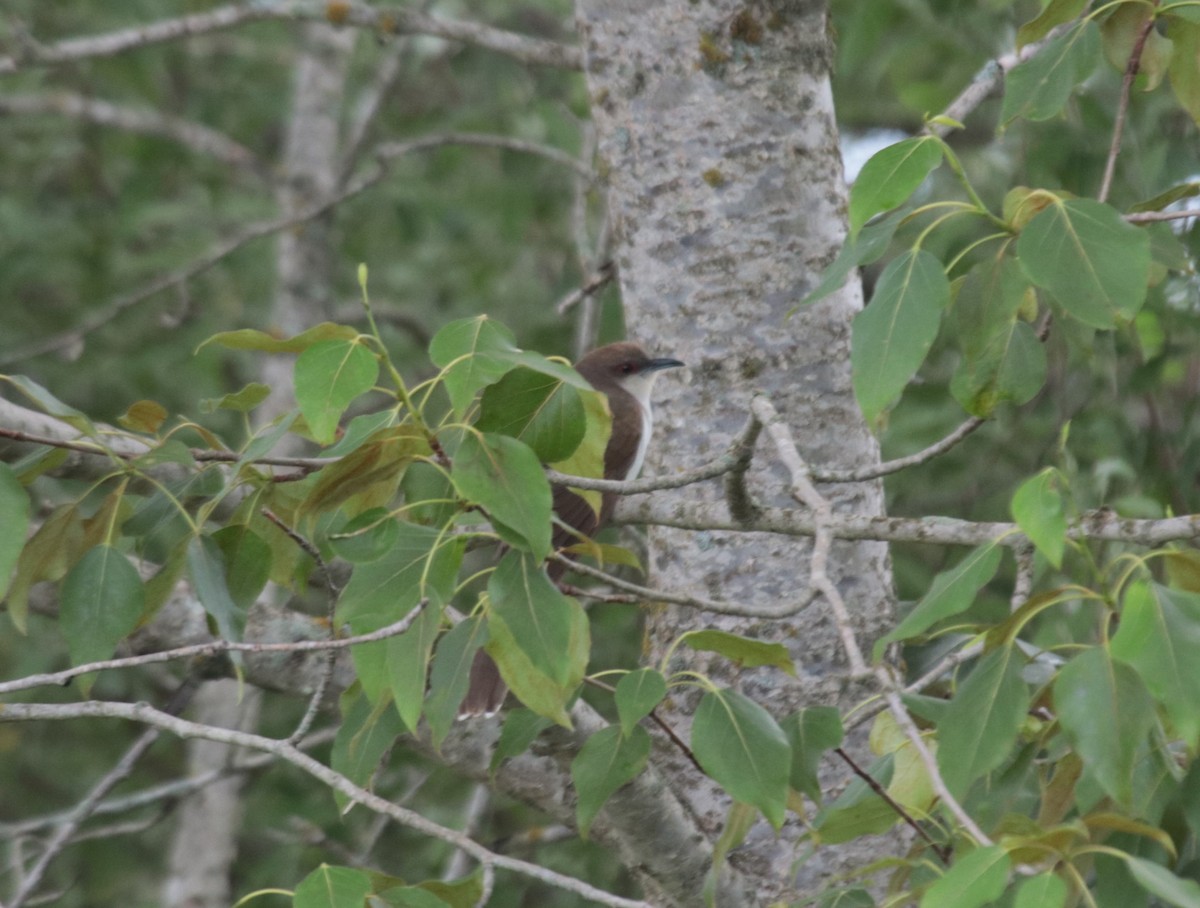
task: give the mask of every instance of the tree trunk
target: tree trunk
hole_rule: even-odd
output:
[[[833,53],[824,3],[745,4],[737,0],[660,0],[579,0],[577,7],[601,156],[617,237],[615,249],[630,334],[657,355],[678,356],[691,367],[684,379],[666,378],[656,386],[656,442],[651,448],[649,476],[709,460],[723,452],[747,418],[752,392],[764,390],[789,424],[803,456],[818,465],[861,465],[878,461],[877,443],[862,421],[850,387],[849,324],[862,304],[860,284],[852,278],[842,291],[787,318],[844,241],[847,203],[828,75]],[[692,657],[671,667],[701,670],[722,684],[735,686],[780,717],[814,703],[849,707],[865,692],[847,681],[845,657],[827,603],[819,599],[790,619],[778,621],[733,618],[674,607],[654,611],[648,621],[651,660],[660,658],[679,633],[703,626],[784,643],[796,661],[798,680],[771,669],[740,671],[723,660]],[[805,591],[811,544],[784,537],[659,529],[651,537],[651,567],[657,587],[766,608],[783,607]],[[730,861],[760,886],[752,903],[816,890],[824,878],[879,857],[879,842],[821,850],[793,873],[801,824],[790,821],[779,839],[761,823]],[[830,572],[851,609],[859,642],[867,646],[890,616],[890,564],[882,543],[835,544]],[[676,751],[658,753],[661,766],[710,838],[719,834],[731,802]],[[749,477],[750,489],[762,505],[790,506],[787,477],[763,443]],[[882,486],[868,483],[821,489],[839,511],[882,514]],[[699,691],[674,687],[663,712],[685,737]],[[719,500],[722,490],[715,484],[686,492]]]

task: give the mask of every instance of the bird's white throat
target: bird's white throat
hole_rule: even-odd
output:
[[[654,371],[630,376],[622,380],[622,386],[639,402],[642,419],[642,429],[635,457],[624,480],[631,480],[637,478],[641,471],[648,448],[652,432],[653,420],[651,400],[651,391],[658,372]]]

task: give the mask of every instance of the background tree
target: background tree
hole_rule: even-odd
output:
[[[923,904],[1195,904],[1196,600],[1190,511],[1195,157],[1200,16],[1187,4],[1054,2],[1042,9],[1000,4],[962,14],[948,4],[834,4],[832,28],[821,5],[579,3],[575,45],[568,6],[489,4],[486,25],[419,7],[328,2],[123,8],[14,4],[3,18],[5,237],[6,336],[0,565],[15,642],[0,649],[16,786],[6,799],[13,905],[47,893],[63,904],[197,899],[213,905],[264,886],[294,887],[295,904],[477,904],[746,904],[920,899]],[[611,574],[628,556],[588,545],[571,597],[539,580],[549,516],[540,461],[571,474],[594,472],[605,427],[588,390],[556,362],[517,348],[568,352],[620,334],[622,324],[692,364],[686,382],[663,383],[657,461],[623,518],[652,525],[649,588]],[[488,644],[524,705],[497,723],[450,726],[466,661],[488,627]],[[872,157],[844,203],[829,73],[843,127],[890,126],[911,134]],[[267,694],[256,734],[224,730],[192,695],[239,707],[204,679],[225,674]],[[190,771],[160,731],[244,748]],[[242,814],[196,810],[219,780],[250,778]],[[496,534],[512,548],[499,564],[465,549]],[[116,648],[130,670],[44,672],[103,660]],[[891,619],[888,543],[905,616]],[[585,665],[600,684],[573,701]],[[649,603],[644,650],[634,601]],[[859,267],[874,289],[860,316]],[[261,239],[279,236],[273,274]],[[114,716],[146,726],[116,735]],[[169,866],[160,829],[175,830]]]

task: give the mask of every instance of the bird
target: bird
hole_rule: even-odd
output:
[[[604,479],[631,480],[638,476],[643,466],[654,423],[650,392],[660,371],[685,366],[682,361],[669,357],[651,357],[639,343],[623,341],[597,347],[583,356],[573,367],[596,390],[606,395],[612,418],[612,427],[604,458]],[[619,497],[616,492],[603,492],[598,514],[584,498],[561,484],[552,484],[552,508],[561,525],[555,525],[552,541],[555,550],[571,544],[581,535],[590,537],[607,525]],[[467,693],[459,708],[458,719],[493,716],[504,702],[507,690],[495,662],[481,648],[475,654]],[[562,562],[547,562],[546,571],[551,580],[557,581],[566,570]]]

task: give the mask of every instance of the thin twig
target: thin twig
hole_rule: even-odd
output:
[[[135,49],[229,29],[250,22],[268,20],[295,21],[322,21],[377,30],[383,34],[422,34],[479,46],[513,57],[523,62],[578,70],[582,68],[582,54],[579,48],[509,32],[478,23],[449,20],[431,16],[417,10],[390,5],[377,8],[365,4],[348,2],[332,5],[324,0],[258,0],[254,2],[236,3],[195,14],[111,32],[69,39],[44,46],[28,41],[18,54],[0,57],[0,76],[33,66],[48,66],[94,58],[112,56]]]
[[[898,687],[894,678],[884,666],[877,666],[875,673],[883,689],[883,695],[888,705],[889,710],[900,728],[914,748],[925,769],[933,790],[967,833],[971,835],[980,846],[989,846],[993,843],[948,789],[941,775],[936,759],[926,745],[919,730],[904,706],[897,691]]]
[[[643,602],[664,602],[734,616],[776,619],[792,616],[807,607],[811,601],[811,595],[783,607],[773,609],[759,608],[696,596],[674,593],[639,585],[622,579],[557,553],[552,553],[547,560],[563,564],[575,572],[604,582],[614,587],[636,595]]]
[[[913,466],[920,465],[948,451],[985,423],[985,419],[971,416],[945,437],[916,453],[882,463],[851,470],[828,470],[814,469],[811,474],[816,481],[829,483],[852,482],[860,482],[879,478]]]
[[[270,765],[277,759],[272,755],[259,753],[248,757],[238,758],[233,763],[195,775],[151,786],[131,794],[106,799],[96,806],[92,816],[122,813],[158,804],[175,802],[232,775],[252,772]],[[0,825],[0,838],[5,840],[33,834],[49,826],[57,826],[65,820],[69,811],[55,813]],[[304,750],[324,745],[335,739],[337,728],[325,728],[310,735],[298,746]]]
[[[64,91],[44,93],[0,95],[0,115],[57,114],[124,131],[170,140],[196,153],[206,155],[261,179],[267,170],[250,149],[211,127],[155,110],[126,107],[102,100]]]
[[[130,657],[112,659],[83,664],[59,672],[39,674],[0,683],[0,695],[42,686],[61,686],[82,675],[100,671],[129,668],[199,656],[207,656],[225,652],[263,653],[268,652],[297,652],[334,650],[385,639],[405,632],[418,617],[425,600],[401,619],[378,630],[366,634],[334,639],[271,643],[248,643],[219,640]]]
[[[852,619],[839,590],[827,573],[828,558],[834,536],[830,531],[831,505],[816,489],[811,480],[809,468],[800,455],[788,427],[765,395],[758,394],[751,400],[751,409],[775,444],[777,455],[791,478],[790,492],[795,499],[811,511],[815,527],[813,547],[809,562],[808,589],[820,592],[828,602],[849,663],[850,676],[855,679],[867,676],[870,672],[855,638]]]
[[[791,495],[812,510],[815,524],[815,535],[809,570],[810,589],[819,590],[829,604],[845,651],[852,679],[874,675],[883,688],[883,695],[894,718],[923,763],[935,792],[967,832],[983,845],[992,843],[948,790],[934,758],[922,739],[919,730],[903,706],[894,678],[881,666],[871,670],[867,665],[854,633],[851,617],[838,589],[826,573],[825,566],[832,537],[828,526],[832,513],[830,503],[820,495],[812,484],[807,466],[801,457],[787,426],[766,397],[760,394],[752,399],[751,408],[775,443],[778,456],[792,478]]]
[[[261,513],[289,537],[292,541],[313,559],[325,581],[329,594],[327,602],[327,618],[329,627],[335,627],[335,613],[341,590],[325,560],[316,546],[288,525],[270,509],[263,507]],[[294,745],[308,733],[322,704],[336,665],[336,651],[328,648],[324,653],[322,669],[304,715],[287,740]],[[404,618],[411,618],[410,625],[422,611],[427,600],[423,600]]]
[[[1138,72],[1143,51],[1147,40],[1155,25],[1155,17],[1152,9],[1139,31],[1131,50],[1124,72],[1112,136],[1101,184],[1097,197],[1099,202],[1106,202],[1111,188],[1115,172],[1116,161],[1120,150],[1124,126],[1128,110],[1133,82]],[[1155,0],[1154,7],[1159,4]]]
[[[1183,209],[1177,210],[1136,212],[1123,215],[1125,221],[1132,223],[1149,223],[1194,218],[1200,218],[1200,209]]]
[[[974,643],[944,657],[923,675],[902,689],[905,694],[920,693],[941,679],[947,672],[960,665],[977,657],[982,651],[982,643]],[[863,724],[888,708],[886,702],[880,700],[855,712],[853,716],[843,721],[844,730],[848,731]]]
[[[385,814],[402,825],[466,851],[481,864],[514,872],[615,908],[652,908],[648,902],[612,895],[585,882],[531,863],[493,852],[460,833],[436,823],[414,811],[400,806],[357,785],[341,774],[299,750],[291,743],[233,729],[219,728],[174,717],[145,703],[134,704],[103,701],[89,701],[69,704],[20,703],[7,705],[0,712],[0,722],[27,721],[62,721],[86,718],[115,718],[143,723],[184,738],[200,738],[273,754],[373,812]]]
[[[921,837],[925,839],[935,853],[944,863],[948,863],[950,855],[950,850],[948,846],[937,843],[930,835],[908,812],[904,807],[894,800],[884,787],[858,764],[840,745],[833,750],[865,784],[882,799]]]
[[[556,303],[554,308],[557,315],[564,315],[581,302],[597,293],[606,286],[614,279],[616,272],[614,262],[610,260],[602,263],[599,267],[584,283],[567,294]]]
[[[37,889],[50,865],[69,843],[81,824],[92,814],[106,795],[118,784],[130,775],[139,760],[160,735],[160,728],[148,728],[141,734],[116,763],[68,813],[54,831],[34,866],[21,878],[7,908],[20,908]],[[182,710],[196,690],[199,681],[194,677],[189,677],[182,682],[162,715],[172,716]]]

